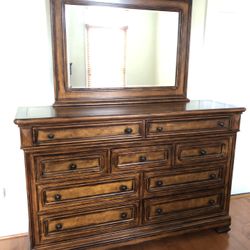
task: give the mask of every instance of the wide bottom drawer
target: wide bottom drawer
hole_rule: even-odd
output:
[[[39,221],[40,225],[40,242],[53,241],[59,241],[64,240],[71,239],[75,237],[86,237],[91,235],[105,233],[105,232],[129,228],[133,227],[138,225],[138,213],[139,203],[135,202],[130,204],[124,205],[117,205],[112,207],[95,210],[89,210],[77,211],[69,213],[64,213],[56,215],[45,215],[41,216]]]
[[[164,221],[168,221],[194,217],[196,216],[209,215],[209,214],[213,215],[220,212],[223,212],[224,208],[224,194],[222,191],[220,192],[201,193],[188,195],[181,197],[176,196],[174,199],[169,197],[157,198],[144,200],[144,217],[143,219],[144,223],[156,223]]]

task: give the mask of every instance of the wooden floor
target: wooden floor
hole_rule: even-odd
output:
[[[169,238],[155,241],[147,242],[133,246],[123,247],[115,249],[118,250],[250,250],[250,195],[246,196],[237,196],[231,199],[231,204],[230,213],[232,217],[232,224],[231,228],[232,230],[228,233],[222,234],[218,234],[212,230],[189,234],[172,238]],[[0,250],[28,250],[28,236],[16,237],[18,238],[4,239],[0,240]]]

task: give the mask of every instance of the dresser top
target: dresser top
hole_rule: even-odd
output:
[[[186,114],[221,113],[244,112],[245,108],[235,106],[207,100],[198,100],[196,101],[191,101],[188,103],[169,103],[134,105],[98,106],[61,107],[46,106],[40,107],[19,107],[17,113],[15,123],[19,125],[26,125],[34,123],[63,122],[71,117],[71,121],[104,120],[115,118],[117,119],[128,118],[158,117]]]

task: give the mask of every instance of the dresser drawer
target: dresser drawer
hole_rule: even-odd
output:
[[[171,147],[167,145],[161,146],[163,145],[158,146],[138,147],[126,149],[116,149],[112,150],[112,172],[118,172],[124,170],[136,170],[145,169],[146,166],[151,167],[157,165],[162,165],[162,167],[170,167],[171,161]]]
[[[174,193],[195,191],[199,191],[203,189],[213,189],[216,187],[221,187],[224,185],[224,181],[225,175],[224,177],[225,165],[220,165],[216,167],[207,165],[209,166],[196,166],[195,169],[188,170],[182,171],[160,171],[152,173],[145,173],[144,179],[145,182],[144,197],[149,197],[157,195],[168,195]]]
[[[134,203],[130,204],[128,204],[123,206],[119,205],[114,206],[114,207],[96,210],[87,210],[74,212],[55,215],[47,216],[40,216],[40,230],[41,232],[40,237],[41,241],[57,241],[62,240],[71,239],[75,237],[86,237],[90,236],[94,234],[100,234],[105,233],[109,231],[114,231],[122,229],[130,228],[138,225],[138,203]]]
[[[176,157],[175,161],[176,165],[182,164],[186,164],[196,162],[202,162],[206,163],[208,161],[220,160],[224,160],[228,157],[229,151],[229,139],[216,139],[211,141],[203,142],[194,142],[177,144],[176,149]]]
[[[215,213],[223,211],[223,204],[224,204],[223,200],[224,196],[223,193],[212,193],[210,194],[203,194],[195,195],[187,197],[183,196],[180,200],[171,200],[168,198],[161,198],[145,200],[144,205],[145,214],[144,223],[151,223],[155,222],[176,220],[185,218],[189,218],[204,215],[208,215],[210,214],[215,216]]]
[[[53,184],[39,185],[38,188],[40,211],[42,211],[51,208],[63,208],[66,206],[73,206],[81,204],[86,206],[90,205],[94,203],[103,202],[108,202],[112,201],[126,198],[135,199],[139,197],[139,173],[134,175],[127,175],[120,177],[110,177],[101,179],[97,181],[91,181],[73,182],[58,184]]]
[[[143,129],[142,122],[132,122],[128,123],[124,122],[125,123],[121,123],[91,124],[83,125],[75,126],[77,125],[65,126],[51,127],[35,128],[33,129],[34,139],[34,144],[43,144],[65,142],[71,142],[77,140],[91,141],[92,140],[104,140],[118,138],[126,138],[143,137]]]
[[[204,117],[202,118],[191,118],[171,120],[157,120],[149,121],[147,124],[147,131],[146,129],[147,136],[160,136],[166,134],[175,132],[176,133],[204,132],[207,131],[207,132],[216,131],[222,131],[229,130],[230,128],[230,118],[228,117],[208,118]]]
[[[35,156],[36,176],[38,181],[49,180],[55,180],[58,178],[80,177],[95,176],[100,176],[103,174],[108,172],[108,150],[101,150],[103,151],[88,152],[84,151],[80,151],[68,153],[63,153],[54,155],[42,156]]]

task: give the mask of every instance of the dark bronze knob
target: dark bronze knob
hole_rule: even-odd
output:
[[[124,213],[121,213],[120,217],[123,219],[125,219],[129,216],[128,215],[126,212],[122,212]]]
[[[124,191],[128,190],[128,187],[125,185],[121,185],[120,187],[120,191]]]
[[[163,214],[163,210],[160,208],[158,208],[155,210],[156,214],[160,215]]]
[[[224,122],[220,121],[217,122],[219,123],[217,123],[219,127],[223,128],[225,126]]]
[[[207,153],[207,151],[203,149],[201,151],[200,149],[200,154],[201,156],[205,156]]]
[[[140,156],[139,159],[140,162],[145,162],[147,160],[146,156]]]
[[[157,132],[162,132],[163,131],[163,127],[158,127],[156,128]]]
[[[61,223],[57,223],[59,224],[55,224],[57,225],[55,226],[57,231],[61,230],[63,226]]]
[[[211,173],[209,177],[211,178],[209,179],[215,179],[217,175],[213,173],[212,174]]]
[[[162,187],[163,185],[163,181],[159,180],[157,181],[156,182],[156,186],[158,187]]]
[[[76,170],[77,169],[77,165],[73,163],[69,165],[69,169],[72,170]]]
[[[60,194],[56,194],[54,197],[56,201],[60,201],[62,197]]]
[[[131,134],[133,131],[133,129],[131,128],[127,128],[123,131],[127,134]]]
[[[48,139],[54,139],[55,135],[53,134],[48,134]]]
[[[215,200],[211,199],[210,201],[209,199],[209,205],[212,205],[210,206],[215,205],[216,201],[215,203]]]

